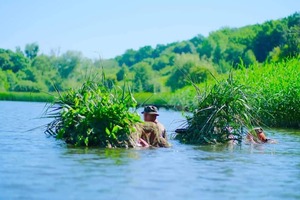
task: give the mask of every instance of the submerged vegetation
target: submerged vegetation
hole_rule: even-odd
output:
[[[130,91],[123,88],[118,90],[117,88],[111,89],[105,85],[105,83],[98,84],[92,81],[88,81],[77,90],[72,89],[61,95],[59,95],[58,99],[53,105],[49,107],[48,113],[48,117],[55,119],[47,125],[47,133],[54,136],[58,139],[62,139],[66,141],[66,143],[77,146],[119,147],[123,147],[134,146],[138,136],[136,131],[135,126],[141,120],[137,113],[130,110],[130,108],[134,109],[136,107],[136,103]]]

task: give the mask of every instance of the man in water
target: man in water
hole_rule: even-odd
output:
[[[153,106],[146,106],[145,108],[144,106],[144,111],[142,113],[144,116],[144,121],[147,122],[152,122],[156,124],[157,124],[159,130],[160,136],[164,138],[165,139],[167,139],[167,136],[165,127],[157,120],[157,116],[159,116],[158,110],[157,107]]]
[[[265,134],[262,128],[260,127],[256,127],[258,128],[254,128],[254,130],[256,134],[256,138],[250,133],[247,134],[247,138],[250,142],[255,144],[260,143],[270,143],[272,144],[277,143],[276,141],[272,139],[268,139]]]

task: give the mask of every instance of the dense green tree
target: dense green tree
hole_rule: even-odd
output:
[[[14,91],[14,89],[17,84],[18,80],[15,73],[10,70],[6,70],[8,71],[5,71],[7,79],[7,81],[9,85],[8,89],[10,90],[8,91]]]
[[[29,65],[29,61],[20,53],[15,53],[10,50],[8,50],[0,49],[0,68],[3,70],[11,70],[15,73],[25,68]]]
[[[213,59],[214,64],[215,63],[219,63],[219,62],[223,57],[223,53],[225,52],[222,52],[222,50],[220,46],[221,45],[217,45],[215,49],[214,48]]]
[[[283,43],[279,46],[281,46],[281,52],[280,56],[281,58],[290,57],[295,57],[299,55],[300,53],[300,18],[299,20],[299,24],[290,28],[289,30],[286,30],[283,36]]]
[[[127,75],[128,77],[129,71],[129,70],[127,66],[125,65],[123,65],[116,75],[117,77],[117,81],[121,81],[125,79],[126,77]]]
[[[222,74],[223,73],[229,72],[232,68],[232,65],[224,60],[225,59],[220,59],[222,60],[219,60],[217,68],[217,72]]]
[[[122,66],[124,64],[130,67],[131,66],[136,63],[135,57],[137,52],[135,50],[131,49],[128,50],[121,56],[116,57],[117,62],[118,60],[119,66]]]
[[[7,82],[7,80],[6,73],[0,69],[0,91],[5,91],[7,90],[9,86]]]
[[[68,51],[65,53],[61,55],[63,56],[58,57],[56,61],[55,62],[55,66],[57,67],[58,71],[62,78],[68,78],[70,74],[74,71],[75,68],[79,66],[81,61],[82,57],[81,53],[76,51]]]
[[[190,79],[193,83],[197,84],[207,81],[208,79],[211,75],[211,74],[210,70],[205,67],[197,66],[193,66],[189,71]]]
[[[12,70],[14,64],[11,62],[10,58],[10,54],[5,51],[7,50],[1,49],[0,50],[0,69],[5,70],[10,70],[8,69]]]
[[[141,87],[143,91],[148,92],[153,92],[153,82],[152,84],[153,78],[153,73],[149,64],[142,62],[133,66],[133,70],[135,73],[133,84],[137,84],[132,86],[135,86],[133,87],[135,91],[140,91]],[[142,85],[139,85],[140,84]]]
[[[190,68],[192,67],[192,63],[187,63],[182,66],[176,67],[172,73],[171,74],[169,78],[166,83],[167,84],[165,85],[170,87],[172,91],[176,91],[175,90],[191,84],[189,78]]]
[[[226,49],[224,53],[226,61],[232,64],[235,68],[239,65],[242,58],[244,54],[244,52],[246,48],[244,45],[238,44],[230,43],[230,46]]]
[[[202,35],[200,34],[196,36],[189,40],[194,46],[195,47],[200,46],[198,45],[202,44],[205,39],[206,38]]]
[[[158,71],[166,67],[167,66],[173,66],[174,64],[175,58],[175,54],[164,54],[154,60],[154,62],[152,66],[153,69]]]
[[[166,45],[158,44],[154,50],[153,49],[152,57],[155,58],[159,57],[162,53],[168,46]]]
[[[198,46],[197,51],[200,56],[200,57],[204,57],[211,58],[212,56],[213,50],[214,50],[216,45],[214,41],[209,39],[205,39],[202,44]]]
[[[255,39],[254,46],[254,50],[253,48],[256,57],[259,62],[261,62],[265,61],[268,55],[273,49],[275,47],[280,45],[282,40],[283,40],[283,35],[285,28],[285,26],[279,22],[269,21],[262,25],[262,29],[258,33]]]
[[[194,45],[192,44],[194,43],[188,42],[182,41],[184,42],[177,43],[174,48],[173,52],[178,54],[187,53],[191,53],[191,54],[196,52],[196,49]]]
[[[23,51],[22,51],[20,46],[17,46],[15,52],[20,54],[24,55]]]
[[[136,52],[135,57],[135,61],[136,63],[141,61],[147,58],[152,58],[153,50],[154,49],[150,46],[145,46],[141,48]]]
[[[29,61],[26,57],[22,56],[24,55],[20,53],[13,53],[12,55],[11,53],[10,59],[13,64],[12,72],[16,72],[23,69],[28,68],[26,67],[30,66]]]
[[[33,68],[42,72],[42,75],[46,72],[53,69],[53,68],[50,57],[45,55],[42,55],[35,57],[32,63],[32,66]]]
[[[36,43],[32,43],[30,44],[26,44],[25,48],[25,52],[26,56],[30,59],[34,59],[37,55],[39,51],[39,45]]]
[[[20,80],[20,82],[19,80],[14,88],[14,91],[21,92],[38,92],[47,91],[47,88],[42,86],[44,86],[44,85],[34,82],[33,82],[29,80]]]

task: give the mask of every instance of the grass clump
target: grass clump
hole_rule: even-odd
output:
[[[217,83],[205,91],[200,93],[200,89],[195,86],[198,92],[197,101],[197,105],[192,110],[192,116],[187,118],[187,123],[183,132],[176,134],[176,139],[184,143],[195,144],[211,144],[224,143],[232,139],[241,141],[244,127],[248,127],[255,123],[254,119],[256,118],[254,108],[249,105],[249,97],[247,94],[247,89],[244,85],[238,84],[233,78],[231,73],[228,79]]]
[[[119,88],[115,87],[112,89],[106,85],[104,80],[100,84],[92,81],[87,81],[77,90],[72,89],[62,94],[60,94],[57,100],[48,110],[46,115],[54,120],[47,125],[46,133],[54,136],[58,139],[62,139],[66,141],[66,143],[77,146],[117,147],[127,147],[134,146],[138,136],[135,127],[140,121],[140,116],[131,110],[136,108],[136,102],[128,88],[127,90],[124,83],[124,88]]]

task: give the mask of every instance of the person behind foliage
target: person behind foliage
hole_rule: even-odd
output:
[[[267,138],[266,135],[261,127],[258,127],[253,129],[255,133],[255,135],[254,135],[249,132],[248,132],[247,136],[247,140],[252,143],[256,144],[263,143],[278,143],[275,140]]]
[[[158,121],[157,116],[159,116],[158,110],[157,107],[153,106],[147,106],[143,109],[145,110],[141,113],[144,115],[144,121],[147,122],[152,122],[156,124],[157,124],[157,125],[159,129],[159,133],[160,132],[162,138],[167,139],[166,130],[163,124],[162,124]]]
[[[144,147],[152,146],[159,147],[168,147],[169,145],[167,141],[167,137],[166,130],[163,124],[160,123],[157,118],[159,115],[157,107],[153,106],[145,106],[143,112],[142,112],[145,123],[143,125],[143,129],[139,143]]]

